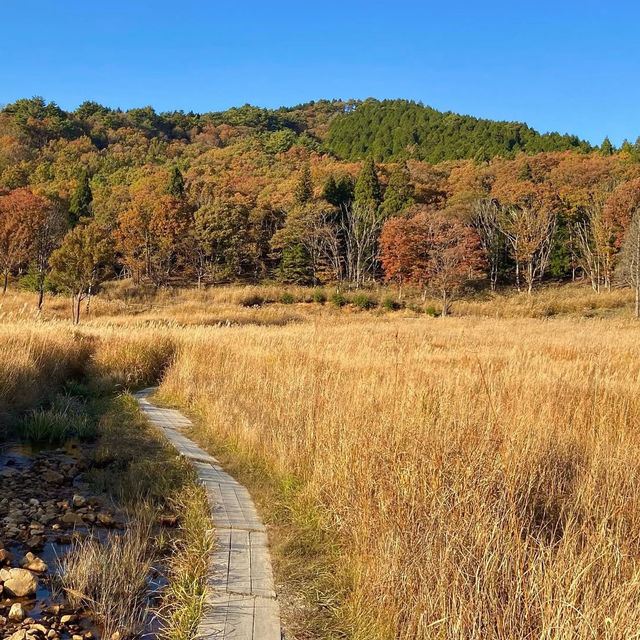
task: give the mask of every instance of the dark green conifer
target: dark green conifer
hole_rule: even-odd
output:
[[[600,147],[600,151],[602,155],[607,156],[611,156],[614,152],[614,148],[610,141],[608,137],[605,137]]]
[[[525,162],[519,170],[517,177],[519,181],[533,181],[533,175],[531,167],[529,163]]]
[[[364,161],[355,186],[355,201],[359,204],[373,205],[376,209],[381,203],[381,189],[376,170],[374,160],[372,156],[368,156]]]
[[[177,166],[173,168],[169,182],[166,191],[169,194],[181,199],[184,195],[184,179],[178,167]]]
[[[304,166],[295,188],[294,195],[294,200],[297,205],[304,205],[313,199],[313,186],[309,163],[306,163]]]
[[[91,203],[93,199],[92,193],[89,182],[89,178],[87,172],[83,170],[79,178],[76,188],[71,196],[69,210],[69,215],[71,226],[75,226],[81,218],[91,216]]]
[[[414,202],[414,190],[406,164],[402,163],[397,165],[392,172],[390,176],[388,185],[386,189],[382,206],[382,210],[386,216],[393,216],[398,215]]]
[[[326,180],[323,187],[322,197],[330,204],[337,207],[340,203],[338,189],[338,188],[334,177],[332,173]]]

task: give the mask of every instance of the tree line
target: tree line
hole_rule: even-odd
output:
[[[0,113],[0,267],[4,289],[11,276],[38,293],[41,305],[45,290],[72,292],[76,321],[82,300],[88,300],[102,279],[127,277],[161,286],[172,284],[203,286],[229,281],[274,279],[312,285],[331,281],[355,288],[381,280],[440,292],[445,313],[451,298],[467,287],[513,286],[528,292],[545,278],[586,280],[597,292],[624,282],[635,286],[634,232],[636,211],[640,205],[640,161],[632,144],[618,149],[605,145],[588,153],[569,151],[431,163],[410,158],[392,163],[378,163],[371,153],[363,161],[345,162],[308,142],[325,140],[337,103],[320,102],[272,113],[246,106],[209,119],[181,133],[163,134],[152,113],[107,111],[89,102],[71,114],[37,99],[12,104]],[[341,103],[339,110],[355,114],[362,105]],[[80,120],[85,133],[78,136],[69,132]]]

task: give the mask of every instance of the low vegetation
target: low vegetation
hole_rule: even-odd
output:
[[[74,607],[87,607],[101,623],[105,637],[110,638],[117,632],[123,637],[131,637],[137,635],[146,622],[149,611],[147,600],[148,577],[152,567],[149,539],[151,527],[138,524],[123,533],[110,534],[104,542],[91,538],[75,543],[70,552],[62,559],[60,567],[62,587],[66,596]]]
[[[531,320],[459,319],[414,322],[352,319],[278,328],[196,329],[183,333],[181,350],[163,383],[164,392],[203,413],[203,433],[224,450],[237,451],[265,463],[277,476],[298,478],[304,495],[322,516],[315,525],[337,535],[353,582],[349,594],[334,600],[331,609],[355,638],[472,637],[476,638],[553,637],[622,637],[639,619],[635,596],[638,557],[631,534],[640,516],[632,487],[640,475],[637,459],[640,447],[634,426],[640,411],[632,386],[638,371],[636,328],[627,320]],[[624,509],[617,509],[615,495],[624,497]]]
[[[115,296],[95,299],[89,321],[79,330],[43,312],[38,323],[11,310],[2,328],[15,345],[1,365],[6,381],[19,377],[41,384],[34,362],[45,371],[58,371],[47,355],[67,354],[72,371],[87,372],[102,385],[144,385],[162,375],[162,396],[200,417],[195,435],[250,486],[271,529],[285,620],[295,637],[412,638],[623,637],[640,619],[636,596],[638,554],[632,533],[640,523],[634,487],[640,477],[640,444],[635,429],[640,413],[633,382],[640,375],[633,291],[598,292],[575,284],[524,294],[481,292],[451,304],[455,317],[439,318],[438,301],[410,289],[385,288],[354,292],[323,288],[275,287],[263,290],[241,287],[196,291],[160,291],[129,311]],[[170,567],[169,603],[165,610],[166,634],[176,639],[194,631],[204,590],[207,514],[185,467],[168,462],[162,445],[145,431],[132,399],[123,395],[112,418],[103,419],[93,481],[124,504],[153,504],[184,514]],[[262,295],[261,306],[243,306],[247,296]],[[295,302],[282,302],[284,291],[295,297]],[[329,303],[338,294],[341,305]]]

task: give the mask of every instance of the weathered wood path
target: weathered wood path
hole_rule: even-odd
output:
[[[178,411],[159,407],[151,403],[147,398],[156,388],[149,388],[135,394],[141,409],[151,423],[160,428],[179,453],[191,462],[197,474],[199,483],[204,487],[209,500],[214,526],[215,543],[210,560],[211,567],[207,587],[207,594],[197,637],[203,639],[238,640],[281,640],[279,607],[276,597],[265,528],[261,522],[248,491],[231,476],[224,471],[217,460],[194,443],[181,432],[182,428],[190,426],[191,422]]]

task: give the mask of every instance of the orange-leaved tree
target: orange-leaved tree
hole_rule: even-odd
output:
[[[447,316],[453,298],[469,281],[482,277],[486,263],[484,253],[480,245],[480,239],[475,231],[455,217],[438,212],[423,211],[411,218],[399,218],[390,220],[385,224],[381,237],[381,259],[387,280],[402,280],[419,286],[426,290],[430,289],[439,292],[442,300],[442,315]]]
[[[35,194],[28,188],[18,188],[0,198],[0,268],[3,274],[3,293],[6,293],[9,274],[22,265],[32,262],[38,275],[41,307],[44,287],[44,275],[48,265],[48,258],[64,230],[64,222],[59,222],[60,214],[47,199]]]

